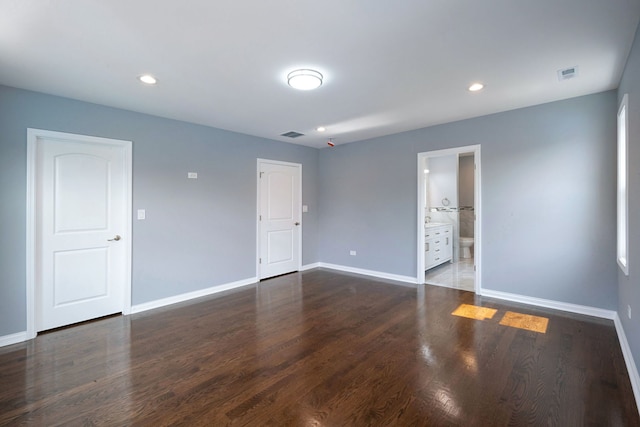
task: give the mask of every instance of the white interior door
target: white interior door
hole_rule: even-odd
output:
[[[301,232],[301,165],[259,160],[259,265],[259,280],[299,270],[300,266],[301,248],[300,242]]]
[[[130,242],[130,146],[122,145],[122,141],[42,131],[29,137],[36,150],[35,180],[36,184],[36,236],[35,261],[36,331],[42,331],[124,311],[126,291],[130,286],[129,265]]]

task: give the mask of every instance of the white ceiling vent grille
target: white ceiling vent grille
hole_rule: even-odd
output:
[[[578,68],[579,67],[575,66],[570,68],[562,69],[557,71],[558,79],[560,81],[571,79],[578,76]]]

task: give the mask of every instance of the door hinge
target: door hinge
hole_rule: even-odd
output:
[[[259,215],[259,220],[262,221],[262,217],[263,216]]]
[[[473,267],[475,273],[476,269],[476,266],[475,265]]]
[[[259,258],[259,264],[263,263],[262,262],[261,258]]]
[[[261,177],[262,179],[264,172],[260,172],[259,175],[260,179]]]

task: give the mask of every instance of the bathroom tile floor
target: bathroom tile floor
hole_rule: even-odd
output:
[[[425,283],[430,284],[474,292],[474,286],[475,276],[474,269],[474,258],[464,259],[460,258],[458,262],[450,263],[445,263],[426,271],[425,278]]]

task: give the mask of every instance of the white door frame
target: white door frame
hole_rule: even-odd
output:
[[[474,212],[476,216],[474,224],[474,252],[475,274],[474,287],[476,295],[481,295],[482,286],[481,285],[481,215],[481,203],[482,199],[481,194],[481,145],[470,145],[461,147],[418,153],[417,160],[417,180],[418,184],[417,207],[417,225],[416,232],[418,237],[417,254],[417,269],[416,283],[421,284],[425,284],[425,269],[424,250],[425,244],[424,227],[425,185],[424,181],[423,162],[425,158],[435,157],[473,152],[474,154],[474,161],[476,166],[474,176]]]
[[[131,260],[132,246],[131,242],[132,230],[132,141],[119,140],[59,132],[28,128],[27,133],[27,196],[26,205],[27,209],[26,240],[26,267],[27,339],[32,339],[37,335],[36,324],[36,278],[38,273],[37,256],[37,222],[36,218],[38,190],[37,185],[37,164],[38,146],[37,142],[40,137],[69,141],[86,142],[116,146],[124,149],[125,186],[126,214],[127,214],[124,238],[126,264],[125,269],[125,275],[126,279],[123,288],[124,297],[122,311],[125,315],[131,313]]]
[[[266,163],[295,167],[299,169],[299,199],[302,203],[302,164],[281,161],[257,158],[256,181],[256,255],[255,259],[256,265],[256,277],[259,282],[261,280],[260,261],[260,207],[261,195],[260,174],[261,164]],[[302,234],[304,225],[304,221],[302,221],[302,207],[300,204],[299,208],[298,217],[301,218],[298,236],[298,263],[297,267],[298,271],[301,269],[302,261]]]

